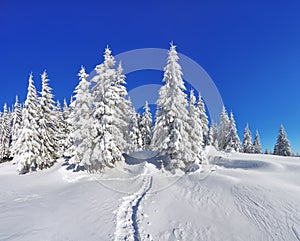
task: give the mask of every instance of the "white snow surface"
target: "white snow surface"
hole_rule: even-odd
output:
[[[156,162],[147,162],[146,153],[138,153],[135,157],[142,156],[140,160],[131,157],[130,162],[119,164],[115,169],[107,169],[105,173],[89,174],[85,172],[74,172],[65,166],[63,160],[59,160],[52,168],[46,170],[19,176],[15,170],[16,166],[9,162],[0,164],[0,240],[130,240],[160,240],[164,241],[185,240],[193,241],[206,240],[300,240],[300,158],[282,157],[268,155],[229,153],[219,152],[211,148],[208,154],[210,163],[194,173],[184,174],[180,172],[174,174],[158,169]]]

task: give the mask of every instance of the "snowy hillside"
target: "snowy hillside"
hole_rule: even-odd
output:
[[[25,175],[17,175],[15,168],[10,161],[0,164],[0,240],[173,240],[300,240],[300,158],[282,157],[267,155],[228,153],[219,152],[212,149],[208,153],[210,165],[204,167],[202,171],[183,175],[180,171],[173,175],[157,168],[160,164],[152,152],[148,163],[144,152],[127,158],[127,164],[119,164],[115,169],[109,169],[103,174],[90,174],[68,170],[63,161],[56,163],[53,168]]]

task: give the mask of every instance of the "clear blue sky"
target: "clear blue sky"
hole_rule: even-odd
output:
[[[294,151],[300,151],[300,102],[299,98],[300,76],[300,1],[267,1],[263,0],[243,1],[214,1],[190,1],[167,0],[161,1],[99,1],[66,1],[0,0],[0,69],[1,73],[0,104],[12,104],[17,93],[24,102],[29,72],[33,72],[38,90],[40,86],[40,74],[46,68],[56,97],[61,100],[65,97],[69,97],[77,83],[77,73],[81,65],[85,65],[89,73],[102,59],[102,53],[107,44],[112,48],[114,55],[131,49],[152,47],[167,48],[172,39],[178,47],[178,51],[195,60],[207,71],[219,89],[226,107],[234,112],[240,136],[247,121],[253,133],[257,127],[261,134],[263,148],[273,148],[280,124],[284,125]]]

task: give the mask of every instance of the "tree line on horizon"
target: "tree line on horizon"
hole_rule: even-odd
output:
[[[206,161],[205,146],[213,146],[219,150],[249,153],[262,153],[260,138],[257,130],[253,143],[248,123],[244,131],[242,144],[238,135],[234,117],[232,111],[229,115],[223,106],[218,126],[215,122],[209,123],[204,102],[201,96],[196,98],[194,91],[190,91],[188,97],[182,76],[181,67],[178,62],[179,58],[175,47],[172,43],[168,55],[167,64],[164,70],[163,85],[159,91],[155,116],[153,124],[151,111],[146,101],[142,115],[135,110],[127,93],[125,76],[120,62],[116,67],[116,62],[109,48],[105,49],[103,62],[95,67],[97,75],[89,81],[84,66],[79,73],[79,82],[74,91],[74,95],[69,106],[65,99],[62,108],[59,102],[55,103],[46,70],[41,76],[42,84],[42,89],[39,94],[35,88],[32,73],[29,77],[26,100],[24,104],[20,104],[17,97],[12,111],[8,111],[6,103],[0,119],[0,160],[11,160],[16,165],[18,173],[22,174],[51,167],[57,159],[63,157],[76,170],[86,170],[90,172],[102,171],[108,167],[113,168],[118,161],[124,161],[124,154],[144,150],[150,150],[157,151],[159,155],[164,157],[166,169],[171,170],[180,169],[187,172],[197,167]],[[282,125],[274,149],[274,155],[291,156],[292,152]]]

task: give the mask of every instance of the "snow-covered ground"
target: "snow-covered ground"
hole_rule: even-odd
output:
[[[128,163],[109,170],[103,174],[88,174],[84,172],[75,173],[66,169],[62,160],[50,169],[26,175],[18,175],[11,163],[0,163],[0,240],[156,240],[265,240],[300,240],[300,158],[279,157],[267,155],[244,154],[219,152],[211,149],[209,153],[210,164],[192,174],[183,175],[179,172],[173,175],[157,168],[160,162],[155,159],[155,153],[150,153],[150,162],[146,162],[147,153],[140,153],[127,157]]]

